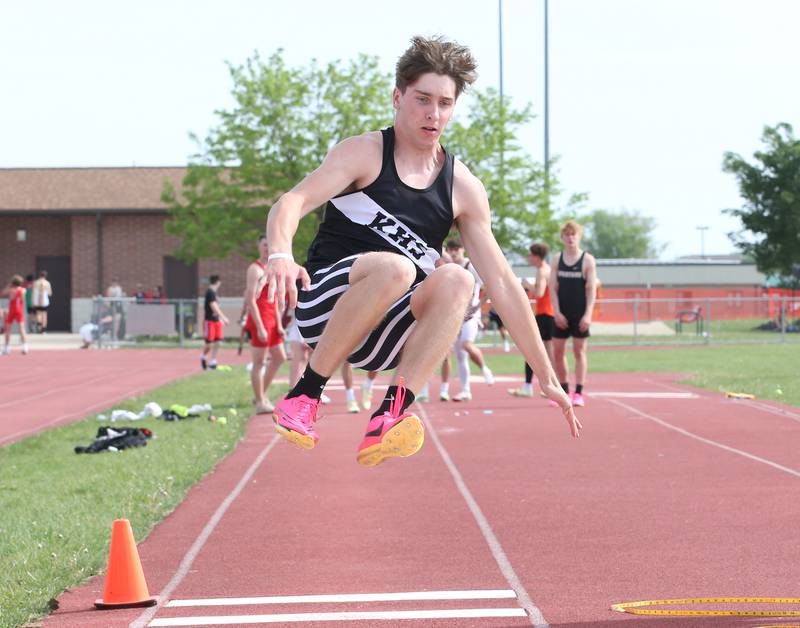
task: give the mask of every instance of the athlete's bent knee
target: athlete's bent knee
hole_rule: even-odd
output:
[[[462,296],[470,297],[474,288],[475,280],[473,276],[470,272],[458,265],[454,264],[447,264],[437,269],[438,276],[437,279],[442,282],[444,288],[443,292]]]

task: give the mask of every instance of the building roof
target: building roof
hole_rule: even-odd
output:
[[[766,276],[757,270],[756,264],[722,260],[701,259],[695,260],[680,259],[673,261],[647,260],[613,260],[597,259],[597,276],[604,287],[628,287],[721,286],[765,286]],[[536,277],[536,268],[529,266],[516,266],[512,269],[518,277]]]
[[[0,168],[0,214],[73,214],[103,212],[166,212],[166,207],[160,200],[164,180],[170,180],[178,189],[187,171],[186,167],[106,167],[102,168]]]

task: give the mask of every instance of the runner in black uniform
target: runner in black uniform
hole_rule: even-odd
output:
[[[585,405],[583,391],[588,367],[586,350],[595,298],[597,281],[595,258],[590,254],[581,250],[579,246],[582,232],[582,228],[577,222],[570,220],[561,227],[561,237],[565,249],[559,256],[556,272],[551,275],[551,294],[555,318],[555,327],[553,335],[553,343],[555,366],[562,388],[569,395],[568,370],[566,355],[566,342],[569,337],[573,336],[573,351],[575,359],[576,383],[575,391],[571,397],[574,405],[579,406]]]
[[[305,341],[316,348],[301,379],[276,407],[273,417],[278,432],[291,442],[309,450],[319,441],[314,426],[322,387],[345,359],[364,370],[397,368],[396,379],[369,424],[356,456],[359,463],[371,467],[389,458],[414,454],[425,439],[421,420],[407,410],[418,391],[444,357],[459,331],[474,286],[473,276],[457,264],[436,265],[444,239],[455,222],[481,276],[488,277],[487,290],[527,359],[542,373],[544,391],[561,406],[574,437],[581,427],[549,363],[524,294],[492,234],[488,200],[482,184],[438,143],[459,95],[475,78],[475,63],[467,48],[441,39],[416,37],[397,65],[393,104],[396,111],[394,127],[349,138],[334,147],[319,168],[279,199],[269,212],[267,226],[270,254],[264,273],[269,297],[281,303],[288,292],[289,307],[297,307],[298,327]],[[293,261],[291,243],[300,219],[327,201],[326,213],[303,269]],[[298,300],[296,281],[304,288]]]

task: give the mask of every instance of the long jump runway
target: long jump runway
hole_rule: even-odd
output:
[[[276,439],[269,417],[255,417],[238,449],[191,491],[186,501],[155,530],[139,549],[151,593],[163,596],[158,608],[115,611],[90,611],[104,584],[99,577],[60,598],[60,609],[44,620],[44,626],[178,626],[233,625],[476,626],[604,627],[628,620],[632,626],[703,627],[785,625],[787,621],[748,617],[669,618],[636,616],[609,611],[612,603],[679,598],[718,597],[797,597],[799,580],[800,426],[797,410],[776,404],[732,401],[722,395],[675,385],[670,375],[592,375],[587,407],[580,412],[585,433],[575,442],[560,413],[541,399],[510,398],[503,384],[473,386],[474,401],[464,404],[433,402],[415,405],[428,426],[425,448],[414,457],[366,470],[355,464],[355,453],[368,413],[344,414],[341,391],[318,424],[321,440],[315,451],[304,452]],[[752,606],[726,606],[725,610],[754,610]]]

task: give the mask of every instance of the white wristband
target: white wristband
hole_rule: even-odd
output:
[[[268,256],[268,261],[271,261],[277,259],[288,259],[293,260],[293,255],[290,253],[273,253]]]

